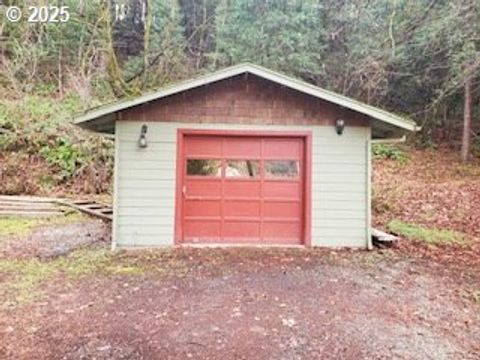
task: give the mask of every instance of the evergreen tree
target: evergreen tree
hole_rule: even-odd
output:
[[[231,1],[225,0],[218,5],[216,16],[216,47],[214,52],[210,54],[211,62],[215,68],[238,63],[248,61],[308,79],[312,79],[323,74],[322,60],[325,49],[325,34],[321,16],[323,8],[319,1],[310,0],[306,1],[270,0],[249,0]]]

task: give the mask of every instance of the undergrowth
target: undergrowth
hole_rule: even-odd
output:
[[[53,98],[34,96],[27,96],[20,100],[7,100],[0,104],[0,128],[4,130],[0,136],[0,151],[2,163],[2,181],[0,185],[0,193],[8,194],[45,193],[57,187],[71,187],[75,183],[81,184],[88,183],[90,188],[80,190],[89,193],[101,193],[109,189],[113,168],[113,142],[98,135],[94,135],[82,130],[70,123],[74,114],[79,112],[82,107],[80,99],[71,93],[60,100]],[[29,168],[28,172],[18,171],[23,166]]]
[[[374,144],[372,147],[372,154],[375,159],[388,159],[396,161],[402,164],[404,164],[409,160],[408,153],[404,150],[397,146],[388,144]]]

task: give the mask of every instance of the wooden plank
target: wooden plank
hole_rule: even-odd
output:
[[[18,201],[0,200],[0,205],[13,205],[13,204],[17,205],[21,205],[26,204],[42,206],[54,203],[52,202],[34,202]]]
[[[90,200],[76,200],[78,201],[74,201],[71,203],[78,205],[84,205],[93,204],[94,202]]]
[[[34,211],[38,212],[47,211],[58,211],[58,209],[54,206],[46,206],[42,207],[36,206],[25,206],[5,205],[0,205],[0,210],[7,211]]]
[[[399,240],[399,237],[395,236],[391,234],[386,233],[380,230],[373,228],[372,229],[372,236],[376,241],[385,242],[393,242]]]
[[[14,200],[0,199],[0,204],[6,204],[25,205],[34,205],[43,206],[56,203],[52,200],[50,201],[28,201],[20,200],[22,201]]]
[[[0,201],[0,208],[32,208],[36,209],[55,208],[55,205],[52,203],[32,203],[14,202]]]
[[[112,216],[102,212],[97,209],[93,209],[88,206],[82,205],[78,205],[77,203],[68,201],[62,201],[58,203],[75,209],[88,214],[94,216],[101,218],[105,220],[109,220],[111,221],[113,217]],[[102,205],[99,209],[104,209],[108,207]],[[89,205],[93,205],[90,202]]]
[[[63,212],[59,208],[55,206],[55,199],[43,197],[27,196],[16,196],[0,195],[0,216],[30,217],[47,217],[63,215]]]
[[[87,204],[89,205],[85,205],[84,207],[89,209],[92,210],[96,210],[104,208],[104,206],[99,204]]]
[[[74,201],[68,200],[66,201],[72,202],[78,205],[83,205],[87,206],[90,205],[99,204],[94,200],[90,200],[86,199],[84,200],[78,200]]]
[[[44,217],[62,215],[63,211],[56,206],[59,205],[67,206],[88,214],[99,217],[106,220],[112,220],[113,211],[110,207],[91,200],[82,200],[70,201],[65,199],[27,196],[14,196],[0,195],[0,216],[46,216]]]
[[[4,210],[0,210],[0,216],[5,216],[26,217],[47,217],[64,215],[64,213],[59,211],[18,211]]]
[[[37,197],[35,196],[16,196],[4,195],[0,195],[0,201],[18,202],[35,203],[52,203],[63,199],[59,198]]]

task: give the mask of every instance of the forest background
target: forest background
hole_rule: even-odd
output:
[[[235,0],[103,0],[23,1],[5,0],[0,6],[0,185],[0,193],[12,194],[66,192],[103,193],[111,188],[113,153],[111,140],[80,131],[70,124],[72,117],[86,109],[126,97],[132,97],[177,81],[246,61],[264,66],[413,119],[422,127],[422,131],[409,139],[409,144],[417,148],[447,149],[467,161],[480,158],[479,88],[480,84],[480,4],[477,0],[368,0]],[[32,5],[69,6],[70,20],[66,23],[48,23],[8,22],[3,13],[8,6],[18,6],[25,11]],[[380,156],[396,157],[396,150],[383,147],[374,151]],[[18,168],[29,169],[19,174]]]

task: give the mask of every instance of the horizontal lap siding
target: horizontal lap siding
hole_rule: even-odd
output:
[[[364,247],[368,244],[366,240],[367,202],[366,189],[367,169],[366,142],[370,136],[368,127],[347,127],[342,137],[337,135],[333,127],[329,126],[236,125],[226,124],[215,124],[146,122],[148,126],[148,147],[144,149],[137,148],[137,141],[143,122],[127,121],[118,121],[116,127],[116,140],[119,145],[116,208],[116,241],[119,246],[137,246],[172,245],[174,237],[176,157],[177,147],[177,128],[194,129],[278,131],[312,131],[312,245],[321,246],[345,246]]]
[[[367,182],[367,166],[366,143],[370,136],[369,129],[359,127],[351,128],[347,127],[343,135],[339,136],[328,128],[316,128],[312,149],[312,244],[320,246],[335,246],[366,247],[367,198],[366,194]]]
[[[117,214],[115,214],[117,227],[117,246],[150,246],[173,245],[173,236],[175,209],[175,187],[176,137],[174,129],[166,133],[162,123],[150,124],[147,135],[148,147],[144,149],[139,148],[137,144],[139,133],[139,123],[123,122],[116,122],[116,140],[119,144],[120,149],[117,167],[118,171],[117,200]]]

